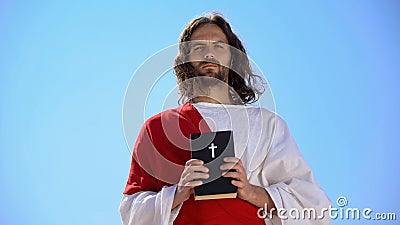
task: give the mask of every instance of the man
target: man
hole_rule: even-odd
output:
[[[301,214],[303,209],[314,208],[316,215],[310,215],[311,218],[319,216],[330,206],[330,202],[315,180],[310,169],[298,149],[285,123],[280,117],[264,108],[247,105],[256,101],[261,93],[260,86],[263,80],[252,72],[244,47],[231,29],[230,25],[219,15],[212,14],[207,17],[201,17],[190,22],[181,35],[179,53],[175,60],[175,71],[183,104],[177,108],[167,110],[148,119],[142,127],[133,150],[131,169],[120,207],[123,224],[330,224],[329,217],[310,219],[308,217],[291,219],[288,213],[292,208]],[[222,176],[233,178],[232,184],[238,188],[238,197],[234,199],[226,199],[194,201],[192,189],[203,184],[203,180],[209,177],[207,165],[199,159],[191,159],[189,143],[189,134],[223,130],[233,130],[235,149],[235,157],[228,157],[224,159],[225,164],[220,167]]]

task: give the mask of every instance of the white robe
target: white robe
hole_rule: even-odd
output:
[[[248,179],[251,184],[264,187],[271,197],[277,209],[282,209],[281,212],[284,217],[280,218],[274,214],[271,219],[268,215],[264,220],[266,225],[316,224],[331,224],[331,220],[327,212],[323,219],[290,219],[293,214],[289,215],[290,210],[296,210],[301,214],[303,209],[315,209],[316,216],[321,216],[321,210],[328,209],[331,203],[315,179],[310,168],[304,159],[291,135],[287,126],[282,118],[264,108],[257,106],[226,105],[209,103],[195,103],[194,105],[208,125],[212,131],[233,130],[233,134],[235,149],[235,156],[241,159],[246,170]],[[177,185],[163,188],[160,192],[144,191],[130,195],[124,195],[120,205],[120,211],[122,220],[125,225],[155,224],[163,225],[172,224],[177,216],[182,205],[171,210],[175,192]]]

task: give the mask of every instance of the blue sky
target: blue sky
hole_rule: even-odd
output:
[[[244,43],[251,58],[255,61],[269,81],[275,98],[276,110],[287,122],[292,133],[319,182],[333,202],[340,196],[348,197],[349,207],[370,208],[377,212],[396,212],[400,217],[400,195],[398,138],[400,129],[399,84],[400,66],[400,3],[394,0],[338,1],[253,1],[249,2],[207,1],[192,3],[173,1],[148,2],[118,1],[18,1],[2,0],[0,4],[0,209],[0,224],[121,224],[118,211],[118,206],[129,170],[130,156],[122,128],[122,106],[125,92],[132,75],[145,60],[158,51],[177,42],[179,35],[188,21],[209,11],[219,11],[227,18]],[[395,221],[336,221],[332,224],[395,224]],[[150,101],[145,117],[158,111],[159,105]],[[143,122],[143,115],[138,112],[137,120]],[[174,77],[170,75],[166,82],[174,83]]]

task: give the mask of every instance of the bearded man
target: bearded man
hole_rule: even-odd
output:
[[[180,100],[183,104],[176,108],[164,111],[148,119],[142,127],[134,147],[130,172],[120,207],[121,218],[125,225],[150,224],[282,224],[330,224],[330,218],[324,214],[330,206],[329,200],[315,179],[310,168],[302,156],[283,119],[266,108],[254,105],[263,91],[263,78],[253,73],[244,47],[225,19],[216,13],[190,21],[181,35],[179,53],[175,60],[174,70],[176,74],[180,92]],[[224,164],[220,166],[222,176],[232,178],[232,184],[237,187],[237,198],[194,201],[193,188],[203,185],[205,179],[210,178],[209,169],[203,161],[191,158],[190,149],[190,134],[225,130],[233,130],[235,157],[224,158]],[[300,213],[306,209],[313,209],[315,215],[301,218],[291,218],[289,214],[294,209]]]

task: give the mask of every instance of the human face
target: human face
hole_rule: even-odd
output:
[[[213,24],[206,24],[201,26],[192,34],[191,39],[190,52],[189,56],[189,60],[199,75],[213,77],[227,82],[228,78],[228,68],[230,64],[231,56],[230,47],[226,36],[223,32],[217,25]]]

